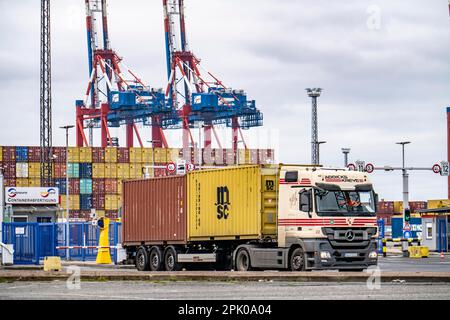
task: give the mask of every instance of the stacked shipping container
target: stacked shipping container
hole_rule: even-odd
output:
[[[111,218],[117,218],[122,199],[123,180],[142,178],[144,167],[152,164],[165,167],[168,162],[175,162],[184,156],[181,148],[102,148],[98,147],[88,148],[69,147],[67,151],[65,147],[53,147],[54,156],[53,175],[55,186],[59,188],[61,196],[61,205],[65,210],[67,205],[65,194],[67,190],[66,179],[66,172],[69,177],[69,190],[70,194],[69,215],[71,219],[80,220],[88,220],[91,210],[95,208],[97,216],[105,216]],[[5,179],[5,187],[40,187],[40,147],[0,147],[0,159]],[[258,149],[239,150],[236,157],[231,149],[214,149],[204,150],[201,157],[197,149],[192,149],[188,151],[194,157],[194,163],[198,165],[201,158],[203,165],[231,165],[237,161],[241,164],[252,164],[274,162],[274,150]],[[149,176],[165,176],[170,175],[165,168],[148,169]],[[66,151],[69,164],[66,169]]]

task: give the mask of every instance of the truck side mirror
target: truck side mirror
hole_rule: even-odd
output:
[[[300,208],[299,206],[300,211],[305,212],[307,212],[309,217],[311,218],[312,217],[311,213],[312,209],[312,195],[311,190],[304,190],[299,193],[300,197]]]

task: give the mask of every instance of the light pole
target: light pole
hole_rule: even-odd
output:
[[[319,164],[319,154],[318,148],[319,150],[318,135],[318,121],[317,102],[317,98],[321,95],[322,89],[320,88],[306,88],[308,96],[312,98],[312,106],[311,141],[311,162],[314,166]]]
[[[403,226],[405,223],[405,210],[410,208],[409,207],[409,190],[408,181],[409,175],[406,168],[405,167],[405,145],[412,143],[408,141],[407,141],[395,143],[402,146],[402,167],[403,187]]]
[[[69,247],[70,243],[70,237],[69,216],[70,200],[69,195],[70,197],[69,188],[70,188],[69,181],[68,168],[69,170],[69,157],[68,153],[69,137],[69,129],[73,128],[75,126],[71,125],[66,125],[59,128],[66,130],[66,247],[67,245],[66,254],[66,260],[70,260],[70,251],[68,247]]]
[[[344,155],[344,166],[347,167],[348,165],[348,154],[350,153],[351,149],[349,148],[342,148],[341,150]]]

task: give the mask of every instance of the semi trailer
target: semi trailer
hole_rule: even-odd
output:
[[[140,271],[174,271],[208,266],[220,270],[233,270],[240,271],[274,269],[288,269],[294,271],[329,269],[348,270],[361,270],[378,263],[376,209],[377,197],[367,173],[340,169],[329,169],[318,166],[281,165],[252,165],[193,171],[183,175],[127,181],[123,185],[123,246],[126,250],[128,261],[132,261]]]

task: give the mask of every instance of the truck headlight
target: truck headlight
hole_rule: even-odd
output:
[[[378,257],[378,253],[375,251],[373,251],[369,253],[369,258],[374,259],[376,259]]]
[[[330,252],[326,251],[321,251],[320,254],[320,258],[323,259],[330,259],[331,257],[331,256]]]

